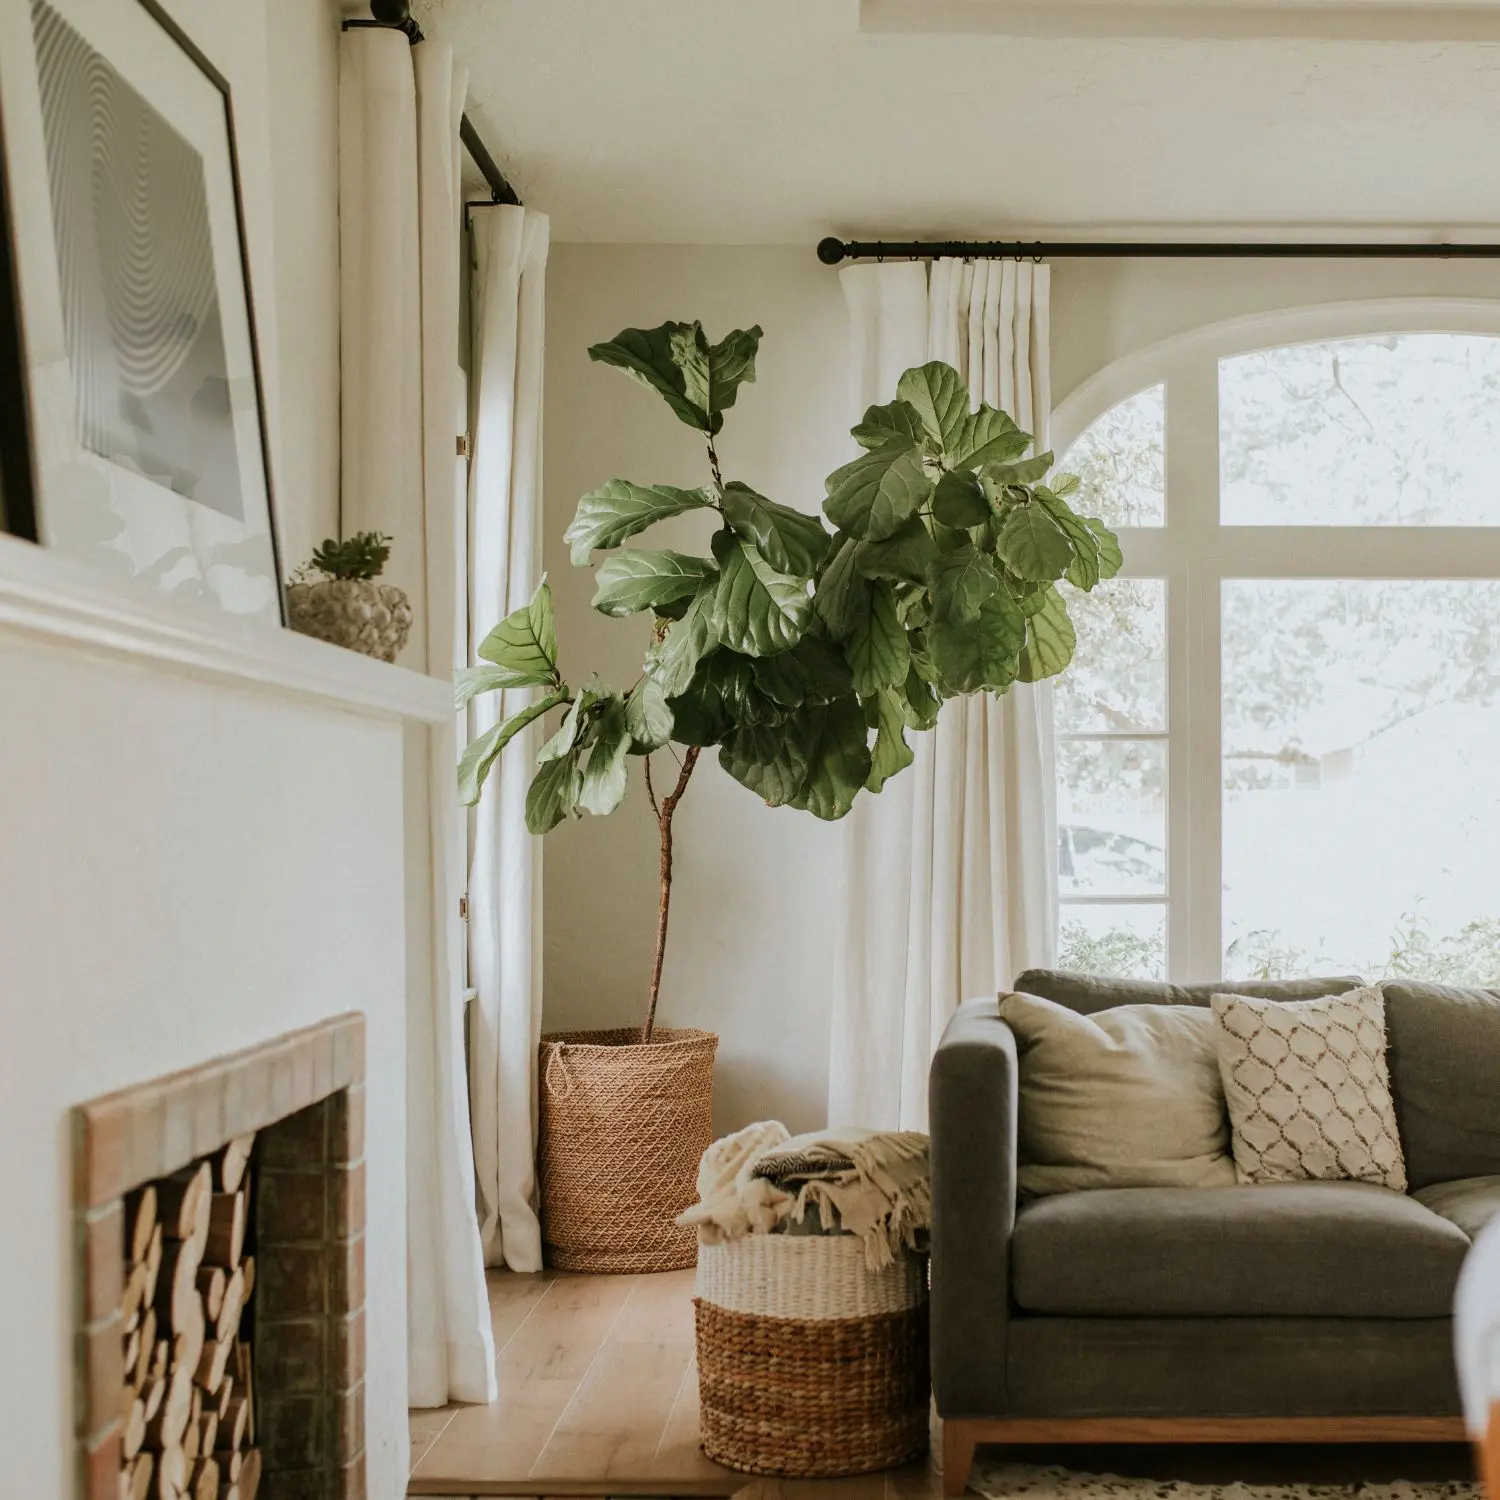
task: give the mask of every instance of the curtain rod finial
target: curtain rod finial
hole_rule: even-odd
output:
[[[835,237],[829,236],[821,240],[817,246],[817,256],[822,263],[830,266],[839,264],[845,256],[845,247],[842,241]]]
[[[402,28],[410,18],[410,7],[409,0],[370,0],[370,10],[374,18],[383,25]]]

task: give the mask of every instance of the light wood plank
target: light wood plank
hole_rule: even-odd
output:
[[[553,1280],[509,1339],[497,1359],[499,1399],[491,1405],[466,1407],[459,1411],[413,1470],[413,1478],[457,1492],[479,1479],[525,1480],[595,1359],[634,1289],[635,1277],[558,1277]]]
[[[711,1460],[703,1453],[699,1440],[699,1399],[696,1360],[690,1360],[651,1465],[651,1472],[663,1478],[706,1481],[728,1477],[730,1472]]]
[[[492,1330],[497,1357],[501,1354],[534,1309],[547,1294],[555,1278],[552,1273],[545,1271],[533,1274],[520,1274],[508,1271],[492,1269],[486,1272]]]
[[[684,1306],[691,1314],[690,1282],[679,1273],[639,1277],[608,1338],[531,1472],[534,1478],[549,1480],[648,1475],[692,1356],[691,1319],[681,1316]]]
[[[462,1407],[458,1404],[452,1404],[442,1408],[422,1409],[413,1409],[409,1412],[410,1468],[414,1470],[431,1446],[442,1433],[454,1416]]]

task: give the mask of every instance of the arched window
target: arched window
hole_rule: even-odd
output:
[[[1278,977],[1317,971],[1500,984],[1500,309],[1432,303],[1336,310],[1206,330],[1111,367],[1067,401],[1054,419],[1063,467],[1084,477],[1084,506],[1120,530],[1127,568],[1118,580],[1070,601],[1081,639],[1075,667],[1057,685],[1060,959],[1067,966],[1146,977]]]

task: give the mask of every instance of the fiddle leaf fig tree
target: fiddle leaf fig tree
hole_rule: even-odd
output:
[[[611,617],[646,615],[650,628],[640,676],[625,689],[592,678],[573,687],[560,671],[551,593],[545,579],[528,605],[504,619],[478,648],[479,663],[458,675],[458,703],[493,690],[536,689],[538,696],[466,747],[458,770],[461,796],[472,805],[500,752],[526,725],[559,709],[563,715],[540,749],[526,808],[527,827],[542,835],[570,816],[611,813],[624,797],[632,758],[639,759],[660,838],[659,919],[642,1041],[652,1039],[671,900],[673,817],[704,749],[716,747],[722,768],[766,802],[836,820],[913,761],[907,734],[931,730],[946,699],[1054,676],[1069,666],[1076,644],[1062,586],[1089,590],[1122,566],[1118,540],[1101,522],[1071,509],[1076,477],[1052,476],[1053,454],[1027,455],[1032,440],[1001,410],[971,403],[960,373],[939,361],[905,371],[890,404],[871,406],[851,432],[863,452],[827,477],[822,519],[768,498],[740,479],[724,479],[716,442],[742,385],[753,380],[761,329],[736,330],[716,344],[697,322],[628,330],[588,351],[658,393],[679,420],[703,433],[709,481],[696,489],[612,479],[583,497],[565,534],[574,566],[594,566],[594,607]],[[661,522],[696,511],[708,512],[715,525],[707,556],[625,544]],[[676,781],[660,792],[652,778],[652,756],[671,755]]]

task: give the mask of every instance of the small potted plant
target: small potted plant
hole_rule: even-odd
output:
[[[1055,676],[1070,664],[1076,642],[1060,584],[1088,591],[1122,564],[1116,537],[1066,503],[1079,480],[1049,476],[1053,455],[1025,456],[1032,440],[1001,410],[971,404],[961,375],[940,361],[904,372],[893,403],[871,407],[851,433],[865,452],[827,478],[823,519],[772,501],[722,472],[716,441],[741,384],[752,380],[761,329],[736,330],[714,345],[697,322],[626,331],[588,352],[656,391],[705,441],[708,482],[694,489],[613,479],[582,498],[566,534],[574,566],[596,565],[594,607],[613,618],[647,614],[652,626],[639,678],[621,690],[593,676],[575,687],[561,673],[551,594],[544,580],[529,603],[503,620],[478,648],[479,663],[458,675],[459,706],[483,691],[535,689],[534,700],[468,745],[459,764],[461,798],[474,804],[497,757],[528,724],[556,711],[563,717],[540,747],[525,810],[529,829],[543,835],[568,817],[613,812],[625,794],[631,761],[639,761],[660,836],[656,945],[638,1027],[542,1040],[540,1173],[544,1240],[551,1263],[573,1270],[660,1270],[694,1263],[695,1236],[672,1221],[693,1200],[696,1163],[711,1137],[710,1089],[714,1036],[655,1026],[672,892],[673,819],[705,748],[717,747],[720,767],[767,803],[835,820],[913,761],[906,734],[933,728],[945,699]],[[658,521],[697,511],[716,522],[708,556],[620,546]],[[653,779],[655,755],[673,759],[666,782]]]
[[[327,539],[316,549],[310,561],[296,569],[286,592],[289,622],[295,630],[393,664],[409,636],[413,612],[403,589],[377,581],[391,553],[391,537],[367,530],[342,541]]]

